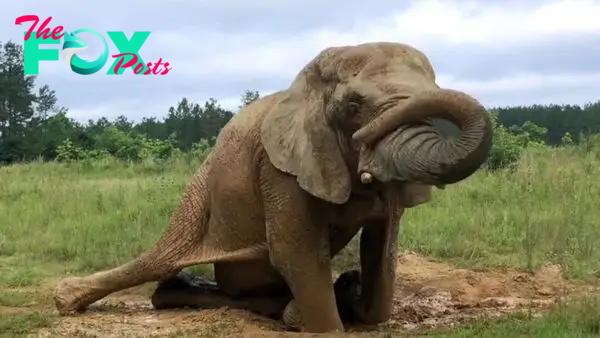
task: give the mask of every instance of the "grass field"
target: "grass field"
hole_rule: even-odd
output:
[[[55,281],[68,274],[84,274],[123,263],[140,253],[156,241],[164,229],[181,193],[199,164],[199,160],[194,162],[179,161],[163,165],[149,163],[133,165],[113,162],[77,163],[73,164],[37,163],[0,168],[0,336],[17,336],[54,325],[59,318],[52,315],[51,290]],[[515,169],[491,174],[482,171],[458,185],[435,191],[433,202],[406,212],[399,241],[403,249],[410,250],[460,266],[478,269],[509,268],[532,271],[547,263],[561,264],[568,279],[593,283],[600,278],[600,185],[596,180],[600,175],[600,147],[530,150]],[[600,300],[591,295],[581,300],[557,307],[544,317],[510,316],[500,320],[481,321],[452,331],[458,337],[514,336],[524,334],[535,336],[574,337],[595,336],[600,330]],[[338,264],[352,264],[357,257],[349,250]],[[450,331],[436,331],[429,334],[443,336]]]

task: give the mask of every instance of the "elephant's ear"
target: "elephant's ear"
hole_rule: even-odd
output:
[[[398,201],[399,207],[406,208],[410,208],[431,201],[432,186],[428,185],[417,184],[407,183],[403,183],[402,187],[399,191],[399,199]]]
[[[332,50],[326,50],[305,67],[296,78],[281,100],[268,112],[261,126],[261,137],[262,143],[273,165],[280,170],[296,176],[298,182],[301,187],[315,197],[337,204],[343,204],[348,200],[351,189],[350,175],[342,154],[335,131],[328,123],[327,114],[328,102],[336,82],[335,75],[330,75],[331,78],[324,78],[323,61],[331,68],[333,59]]]

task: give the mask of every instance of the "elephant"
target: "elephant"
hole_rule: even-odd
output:
[[[343,313],[350,311],[356,320],[366,324],[384,323],[389,319],[392,312],[400,220],[405,210],[431,201],[432,188],[458,183],[475,173],[487,159],[492,143],[492,128],[486,109],[475,98],[461,91],[439,87],[433,67],[425,53],[408,44],[393,42],[368,42],[359,44],[325,48],[302,68],[288,88],[263,97],[241,109],[221,130],[211,151],[191,180],[164,233],[151,248],[123,265],[86,276],[68,277],[58,282],[54,294],[55,305],[61,314],[83,311],[91,304],[114,292],[149,282],[160,282],[151,300],[156,308],[184,306],[192,302],[212,306],[201,294],[212,294],[214,302],[231,303],[265,312],[274,312],[287,323],[306,332],[344,332]],[[342,275],[344,283],[333,283],[331,260],[360,231],[360,270]],[[180,273],[185,267],[212,263],[215,282],[206,283]],[[448,121],[456,126],[456,135],[446,135],[437,126],[436,121]],[[190,285],[205,290],[192,297],[185,292]]]

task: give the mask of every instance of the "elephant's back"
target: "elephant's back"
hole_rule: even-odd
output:
[[[213,149],[213,158],[211,162],[211,166],[220,167],[220,173],[213,173],[221,176],[224,170],[230,170],[240,175],[245,172],[252,169],[255,165],[255,156],[260,148],[260,131],[262,122],[269,111],[277,102],[282,97],[282,92],[278,92],[261,98],[240,110],[232,118],[223,128],[217,138],[216,143]]]
[[[225,252],[233,252],[250,249],[251,255],[268,257],[265,244],[264,216],[260,200],[260,192],[257,182],[259,170],[259,160],[262,149],[260,145],[260,125],[269,105],[278,98],[270,96],[261,99],[236,114],[222,130],[212,151],[208,171],[208,187],[211,197],[211,215],[205,240],[205,247],[217,246]]]
[[[260,98],[249,105],[243,108],[233,116],[231,120],[223,127],[217,138],[214,150],[217,152],[235,152],[243,156],[242,153],[249,154],[257,149],[260,142],[260,127],[266,115],[277,102],[281,99],[283,92],[276,92],[276,93]]]

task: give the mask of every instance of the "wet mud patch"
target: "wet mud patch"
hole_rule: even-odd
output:
[[[538,311],[549,307],[562,298],[584,291],[584,287],[564,279],[562,269],[556,265],[545,265],[533,274],[511,270],[499,271],[477,271],[457,268],[447,263],[431,261],[416,253],[408,252],[399,256],[397,271],[397,289],[392,319],[385,325],[389,328],[407,330],[451,326],[466,323],[481,316],[492,317],[522,311]]]
[[[382,332],[403,332],[440,327],[451,327],[467,323],[482,316],[494,317],[521,311],[539,312],[555,303],[558,299],[584,292],[590,292],[589,287],[564,280],[561,269],[554,265],[544,266],[533,274],[515,271],[477,271],[457,268],[447,263],[431,261],[416,253],[407,252],[398,256],[397,286],[392,317],[390,321],[377,327],[349,327],[350,332],[341,337],[369,337],[380,336]],[[120,293],[108,297],[91,306],[86,312],[75,316],[60,317],[56,326],[39,332],[39,336],[56,337],[187,337],[307,337],[316,335],[288,332],[280,322],[264,318],[242,310],[223,308],[215,310],[197,310],[185,309],[157,311],[153,309],[147,296],[130,293]]]

